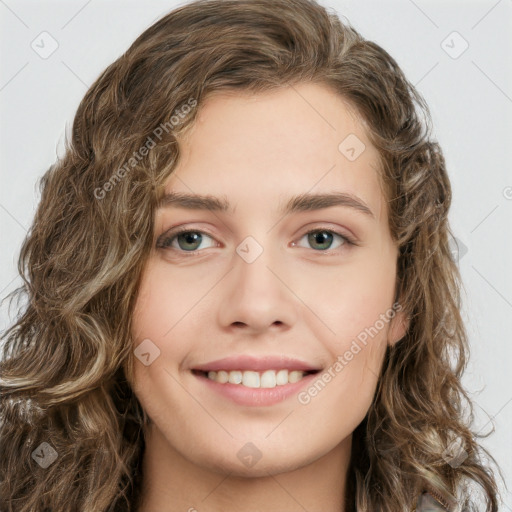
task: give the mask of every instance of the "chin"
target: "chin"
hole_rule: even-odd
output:
[[[273,450],[271,457],[265,457],[265,452],[261,453],[261,458],[244,463],[244,453],[239,454],[239,450],[232,450],[230,449],[226,452],[233,453],[232,457],[227,458],[222,455],[220,459],[218,454],[212,454],[206,459],[203,451],[200,459],[192,462],[210,471],[224,475],[228,474],[233,478],[256,478],[273,476],[294,471],[310,464],[321,457],[321,453],[317,456],[310,454],[302,454],[302,457],[295,453],[292,458],[288,457],[284,454],[280,454]]]

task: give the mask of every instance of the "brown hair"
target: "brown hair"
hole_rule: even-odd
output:
[[[42,194],[33,225],[22,247],[18,268],[25,284],[16,292],[28,300],[16,323],[4,333],[1,391],[1,508],[6,511],[63,510],[133,510],[139,493],[140,463],[145,445],[141,428],[148,419],[126,380],[132,366],[131,317],[142,269],[151,247],[154,211],[163,185],[179,159],[178,135],[193,125],[198,109],[210,93],[226,89],[256,92],[308,82],[326,85],[339,93],[360,114],[381,157],[381,175],[388,201],[390,231],[399,248],[397,294],[411,321],[406,336],[386,352],[377,391],[367,417],[355,431],[350,473],[350,495],[359,512],[412,510],[423,489],[464,506],[474,506],[463,482],[474,482],[482,489],[487,511],[498,511],[497,489],[492,470],[480,460],[485,453],[471,432],[472,408],[460,380],[467,359],[467,339],[459,309],[459,273],[449,249],[450,232],[447,217],[452,195],[441,149],[429,136],[429,114],[425,103],[387,52],[311,0],[199,0],[172,11],[141,34],[127,51],[101,74],[80,103],[64,156],[42,177]],[[31,455],[43,441],[56,451],[57,461],[42,469]],[[449,464],[443,454],[456,437],[468,455],[460,464]]]

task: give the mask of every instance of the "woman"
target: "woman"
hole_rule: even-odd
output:
[[[19,258],[28,301],[26,311],[6,334],[2,367],[2,510],[191,510],[291,510],[356,511],[498,510],[496,483],[464,416],[471,406],[459,380],[467,358],[467,339],[459,311],[459,275],[449,249],[450,186],[440,148],[428,133],[428,108],[389,55],[314,2],[304,0],[196,1],[173,11],[145,31],[96,81],[79,106],[65,156],[45,174],[38,211]],[[471,492],[473,485],[482,490],[477,500]]]

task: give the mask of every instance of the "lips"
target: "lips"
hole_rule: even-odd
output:
[[[318,377],[313,373],[306,374],[296,382],[291,382],[273,387],[257,387],[247,386],[242,383],[234,384],[229,382],[223,383],[211,379],[202,372],[193,371],[192,374],[197,379],[197,383],[201,386],[198,390],[199,395],[201,398],[204,389],[208,394],[204,396],[205,402],[211,403],[211,393],[224,399],[228,399],[236,404],[243,406],[256,407],[269,407],[280,403],[295,396],[305,387]]]
[[[314,379],[316,374],[321,368],[302,360],[281,355],[259,357],[244,355],[238,355],[217,360],[204,364],[195,366],[191,372],[205,388],[240,405],[261,407],[275,405],[293,396]]]

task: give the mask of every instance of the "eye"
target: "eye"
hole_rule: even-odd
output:
[[[179,251],[192,252],[197,252],[196,249],[199,249],[201,245],[205,238],[208,239],[213,240],[213,238],[204,232],[197,230],[184,229],[177,232],[165,235],[157,240],[157,248],[172,249]],[[201,247],[203,249],[216,246],[216,244],[214,243],[206,247]]]
[[[314,250],[320,251],[324,251],[338,248],[344,245],[354,245],[354,242],[347,236],[332,230],[319,228],[308,232],[309,233],[304,234],[300,240],[306,239],[308,244],[310,244]],[[332,247],[333,241],[336,236],[339,242],[337,246]],[[293,245],[298,245],[294,243]]]
[[[157,240],[156,247],[162,249],[172,250],[190,254],[199,252],[199,249],[205,249],[218,246],[213,237],[202,231],[184,228],[180,230],[164,234]],[[329,229],[318,228],[304,234],[299,241],[306,239],[308,244],[317,252],[325,252],[339,248],[345,245],[355,245],[355,242],[348,236]],[[209,245],[201,247],[201,245],[206,239],[211,241]],[[333,247],[333,240],[338,239],[337,245]],[[294,242],[292,245],[304,247],[303,245],[299,245]]]

